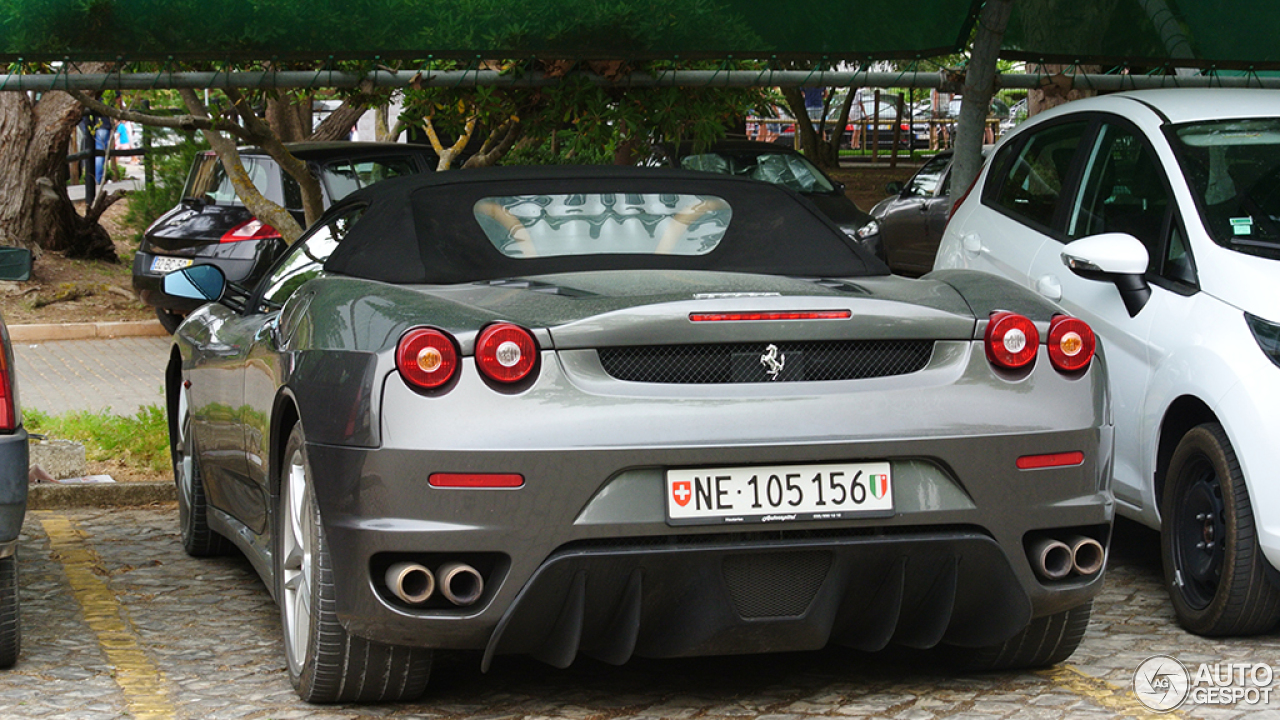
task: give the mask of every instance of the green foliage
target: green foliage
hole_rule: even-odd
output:
[[[705,145],[721,137],[753,109],[775,101],[768,88],[682,87],[635,87],[602,85],[581,74],[569,74],[555,86],[536,88],[448,88],[430,87],[406,90],[401,120],[407,125],[425,126],[429,122],[446,143],[464,133],[468,123],[476,122],[481,141],[506,122],[518,122],[523,138],[539,138],[538,143],[526,143],[504,163],[613,162],[613,151],[626,143],[643,153],[652,141],[691,141]],[[669,63],[652,63],[635,70],[656,74],[672,68]],[[708,69],[707,63],[691,63],[685,69]],[[507,68],[507,72],[522,72],[531,68],[522,65]],[[738,64],[735,69],[748,66],[758,70],[756,64]]]
[[[149,405],[142,408],[132,417],[112,414],[108,411],[97,412],[81,411],[52,416],[36,409],[23,409],[23,420],[28,431],[54,438],[78,441],[84,444],[87,459],[93,461],[117,460],[127,465],[156,472],[166,472],[170,466],[168,427],[166,412],[157,405]]]
[[[154,174],[154,184],[146,186],[130,195],[128,209],[123,218],[124,223],[140,237],[147,227],[161,215],[176,206],[180,199],[190,169],[197,154],[209,149],[202,137],[194,133],[185,133],[151,126],[144,131],[151,133],[153,145],[149,156]]]

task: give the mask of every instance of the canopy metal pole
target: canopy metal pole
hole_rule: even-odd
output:
[[[315,71],[191,72],[82,74],[0,74],[0,91],[46,92],[52,90],[119,90],[251,88],[355,88],[366,82],[377,87],[543,87],[560,83],[564,77],[533,73],[515,75],[486,70],[425,72],[379,70],[371,73],[323,72],[320,78]],[[933,88],[949,92],[961,92],[960,78],[950,72],[921,72],[765,71],[735,70],[731,71],[670,71],[655,75],[634,73],[616,81],[587,71],[581,74],[599,85],[613,87],[888,87]],[[1152,88],[1197,87],[1280,88],[1280,77],[1261,76],[1076,74],[1067,76],[1076,88],[1109,91]],[[1056,76],[1045,74],[998,74],[998,88],[1030,89],[1049,86]]]

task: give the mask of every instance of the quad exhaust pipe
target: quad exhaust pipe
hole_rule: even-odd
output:
[[[388,568],[385,574],[385,582],[395,597],[409,605],[420,605],[426,603],[434,593],[436,586],[435,576],[428,568],[420,564],[412,562],[399,562]]]
[[[1086,576],[1096,574],[1102,570],[1105,562],[1105,551],[1101,543],[1094,539],[1086,536],[1074,536],[1065,540],[1071,550],[1072,556],[1072,568],[1075,573]]]
[[[482,596],[484,588],[484,577],[471,565],[459,562],[451,562],[440,566],[434,573],[424,565],[416,562],[406,561],[392,564],[384,573],[384,581],[393,596],[407,605],[418,606],[426,604],[438,589],[443,597],[454,605],[462,607],[473,604]]]
[[[439,567],[437,573],[440,579],[440,586],[443,596],[456,606],[467,606],[474,603],[481,597],[484,587],[484,580],[480,573],[473,567],[465,563],[457,562],[450,562]]]
[[[1047,537],[1041,537],[1031,541],[1026,548],[1033,568],[1037,575],[1046,580],[1052,581],[1061,580],[1073,574],[1087,577],[1094,575],[1102,570],[1105,562],[1105,551],[1101,543],[1090,537],[1079,535],[1073,535],[1058,539]]]

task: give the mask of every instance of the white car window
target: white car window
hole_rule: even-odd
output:
[[[1238,251],[1273,257],[1280,255],[1280,118],[1217,121],[1178,126],[1171,135],[1182,170],[1197,198],[1204,225],[1218,244]]]
[[[1111,232],[1128,233],[1143,242],[1153,263],[1158,262],[1164,251],[1163,231],[1169,207],[1169,196],[1162,178],[1164,172],[1153,151],[1140,135],[1116,124],[1103,124],[1089,153],[1083,183],[1069,214],[1067,232],[1070,239]]]
[[[992,168],[1002,171],[1002,177],[990,202],[1019,219],[1046,228],[1051,225],[1075,150],[1088,126],[1086,121],[1053,126],[1033,135],[1019,149],[1010,145],[1006,153],[1017,153],[1011,157],[1007,155]]]

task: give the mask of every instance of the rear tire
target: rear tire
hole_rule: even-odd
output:
[[[180,529],[183,547],[187,554],[194,557],[209,557],[225,555],[231,552],[232,548],[230,541],[210,528],[208,521],[209,505],[206,496],[192,429],[192,419],[188,396],[185,388],[180,388],[177,411],[176,434],[171,443],[171,450],[178,501]]]
[[[276,536],[275,573],[289,677],[301,700],[314,703],[358,702],[373,703],[413,700],[424,692],[430,673],[432,654],[430,650],[388,645],[349,635],[337,618],[335,584],[327,542],[318,507],[314,499],[302,427],[294,425],[287,442],[281,474]]]
[[[995,645],[976,648],[949,647],[948,651],[953,664],[968,671],[990,671],[1045,667],[1065,661],[1076,649],[1082,640],[1090,618],[1092,601],[1062,612],[1034,619],[1029,625],[1008,641]]]
[[[1249,635],[1267,632],[1280,622],[1280,591],[1268,576],[1267,561],[1259,547],[1250,498],[1237,457],[1221,424],[1208,422],[1192,429],[1182,438],[1172,456],[1163,493],[1161,547],[1165,581],[1178,621],[1187,631],[1206,636]]]
[[[19,593],[16,554],[0,560],[0,669],[10,668],[16,663],[20,651],[21,641],[21,634],[19,610]]]

